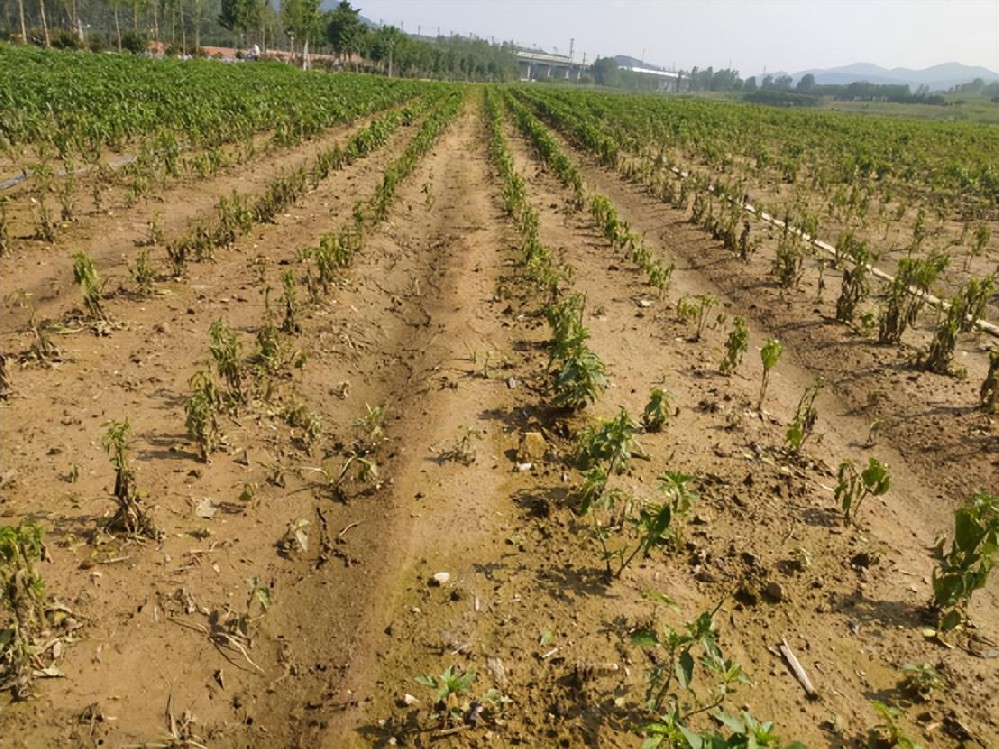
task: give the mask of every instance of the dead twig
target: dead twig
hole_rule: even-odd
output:
[[[350,530],[360,525],[360,521],[351,523],[346,526],[338,533],[337,538],[337,543],[345,543],[345,534]]]
[[[820,695],[814,687],[805,671],[789,646],[785,638],[782,638],[779,649],[789,666],[795,676],[804,689],[809,700],[815,700],[819,699]]]

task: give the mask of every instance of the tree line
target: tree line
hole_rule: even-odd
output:
[[[204,45],[235,47],[243,53],[280,51],[289,53],[306,63],[315,52],[332,56],[338,65],[401,75],[455,80],[508,81],[517,79],[516,47],[511,43],[494,44],[482,38],[456,36],[413,37],[392,26],[370,27],[348,0],[342,0],[333,10],[323,11],[319,0],[283,0],[278,11],[270,0],[12,0],[7,0],[0,11],[0,36],[12,42],[97,51],[112,49],[143,54],[151,41],[163,45],[167,54],[202,54]]]

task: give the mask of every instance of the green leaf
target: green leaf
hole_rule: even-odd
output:
[[[656,632],[650,629],[639,629],[634,632],[631,637],[631,645],[641,647],[654,647],[658,645],[660,641]]]
[[[675,671],[678,681],[682,688],[688,689],[693,677],[693,672],[695,663],[693,658],[688,650],[683,650],[680,654],[677,660]]]
[[[647,590],[642,592],[642,597],[649,600],[661,603],[677,611],[679,608],[678,604],[672,599],[666,595],[658,591],[652,590]]]
[[[551,644],[554,639],[554,633],[550,630],[546,630],[541,633],[539,640],[539,645],[543,647]]]
[[[704,744],[703,737],[698,733],[686,728],[683,725],[677,724],[677,727],[689,745],[690,749],[702,749]]]

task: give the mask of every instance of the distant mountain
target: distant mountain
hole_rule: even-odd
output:
[[[997,73],[980,66],[969,66],[957,63],[946,63],[919,70],[904,68],[887,69],[877,65],[866,63],[858,63],[834,68],[804,70],[792,75],[796,81],[808,73],[814,74],[817,84],[847,84],[860,81],[878,84],[907,84],[914,90],[924,84],[934,91],[946,90],[956,85],[970,82],[976,78],[980,78],[987,82],[997,81]]]

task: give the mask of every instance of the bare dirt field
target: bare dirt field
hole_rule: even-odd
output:
[[[167,278],[165,250],[152,247],[161,272],[151,296],[137,296],[129,270],[152,215],[159,214],[168,238],[213,209],[222,195],[261,192],[269,180],[355,128],[193,184],[178,184],[130,208],[82,215],[51,244],[16,235],[0,264],[0,351],[6,358],[11,391],[0,405],[0,512],[6,525],[34,516],[46,531],[42,575],[48,592],[70,612],[43,660],[58,670],[35,680],[31,699],[0,702],[0,745],[14,747],[427,747],[638,747],[644,722],[645,679],[657,656],[630,643],[635,629],[665,622],[676,628],[713,609],[718,643],[754,682],[736,687],[730,705],[776,721],[778,735],[815,747],[861,747],[879,722],[871,700],[901,705],[904,731],[927,746],[999,748],[999,583],[994,580],[972,600],[969,631],[949,644],[927,636],[934,539],[952,533],[954,508],[975,491],[999,492],[999,439],[994,422],[975,408],[987,363],[984,339],[960,340],[964,381],[915,370],[903,350],[884,348],[833,320],[835,276],[821,299],[813,272],[800,290],[782,293],[768,279],[765,252],[744,264],[671,208],[571,151],[589,187],[607,196],[654,253],[678,267],[662,297],[605,239],[510,125],[505,134],[531,203],[540,210],[540,240],[574,268],[572,287],[586,296],[585,324],[612,384],[594,406],[573,414],[549,406],[549,335],[539,294],[522,275],[520,234],[505,212],[480,98],[471,94],[456,120],[398,189],[396,202],[333,286],[313,295],[301,250],[351,222],[355,205],[372,194],[419,124],[400,128],[382,148],[332,174],[271,224],[259,224],[211,262],[189,264],[185,279]],[[637,493],[651,492],[664,470],[686,473],[697,496],[679,550],[655,549],[610,581],[588,519],[577,514],[580,476],[573,460],[576,437],[594,417],[611,418],[623,408],[638,419],[654,386],[672,392],[676,410],[663,432],[637,435],[644,456],[632,459],[618,482]],[[249,371],[255,339],[269,319],[286,320],[284,272],[296,278],[294,320],[281,337],[283,365],[235,411],[218,416],[222,445],[203,463],[184,423],[193,374],[209,366],[210,325],[223,318],[237,334]],[[158,536],[143,540],[109,532],[116,476],[102,443],[108,421],[129,420],[129,458]],[[892,488],[863,506],[857,526],[845,526],[833,494],[837,466],[847,457],[865,465],[872,455],[890,466]],[[92,256],[103,278],[107,327],[85,324],[71,266],[78,249]],[[818,374],[824,378],[814,435],[795,456],[782,448],[799,399]],[[440,717],[435,690],[416,680],[451,668],[475,673],[456,720]],[[733,316],[749,320],[750,348],[734,376],[718,372]],[[900,689],[904,664],[931,664],[946,682],[919,701]],[[707,293],[717,300],[700,338],[675,312],[679,299]],[[760,409],[760,345],[774,336],[786,345]],[[815,685],[808,696],[779,650],[783,640]],[[32,356],[39,329],[58,353]],[[649,590],[670,597],[675,610],[649,599]],[[528,432],[543,439],[524,452]]]

